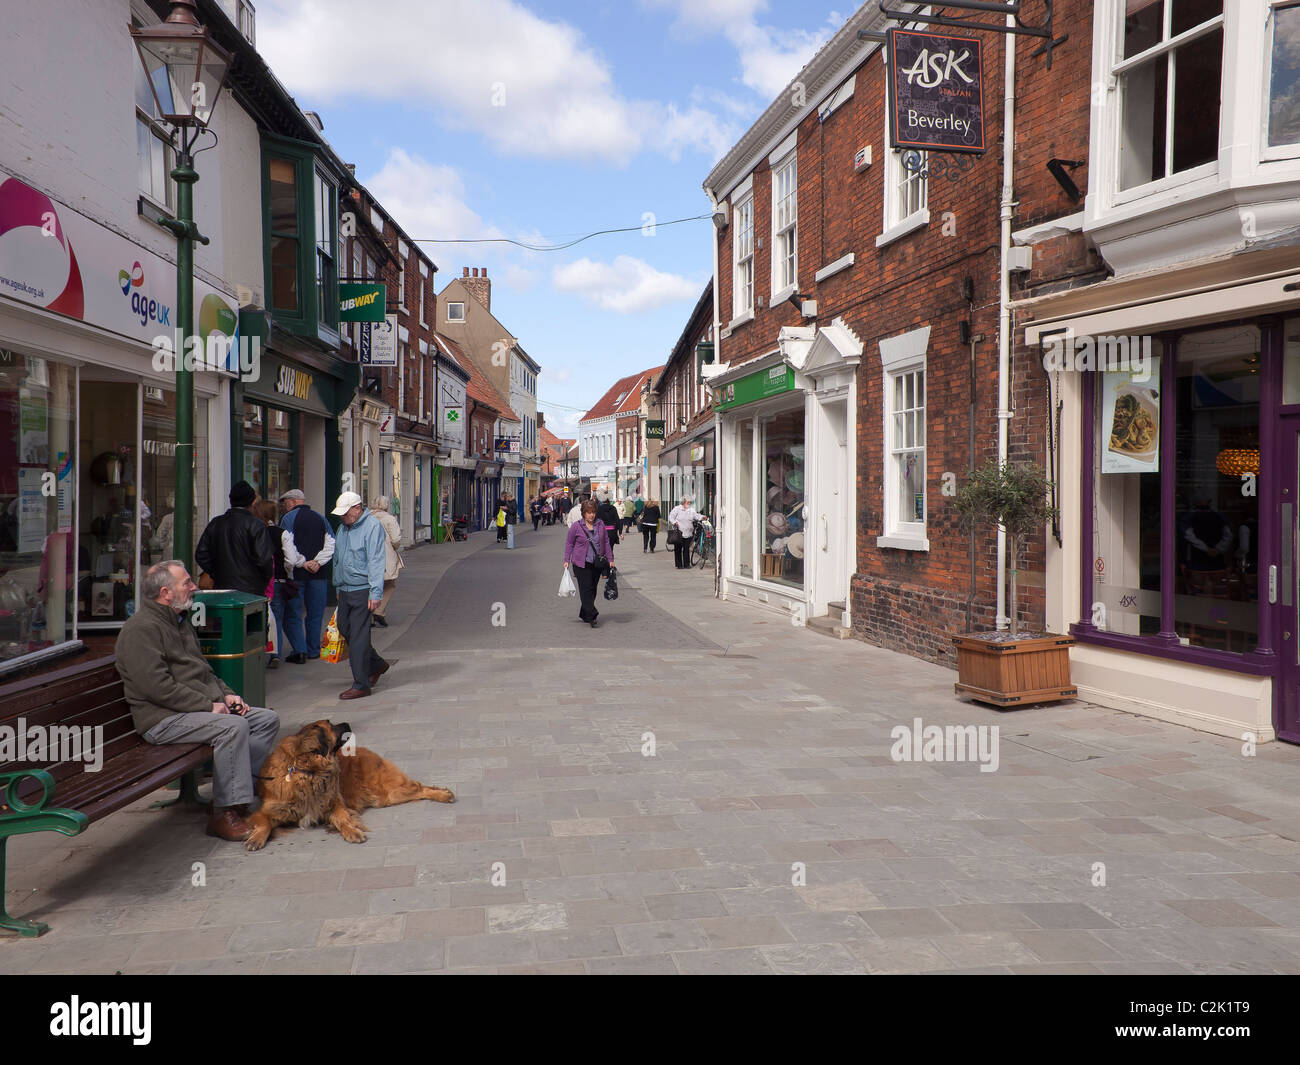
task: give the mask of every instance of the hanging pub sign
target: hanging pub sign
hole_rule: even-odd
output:
[[[359,362],[363,365],[378,367],[396,367],[398,363],[398,352],[397,348],[398,326],[396,315],[386,315],[382,321],[373,324],[365,323],[361,332]]]
[[[360,322],[381,323],[385,320],[386,302],[386,285],[377,283],[340,283],[338,287],[340,302],[340,322]]]
[[[892,29],[888,30],[888,50],[890,61],[890,135],[892,148],[947,152],[983,153],[985,147],[981,40],[912,30]]]

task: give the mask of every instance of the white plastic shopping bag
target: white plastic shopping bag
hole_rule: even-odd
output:
[[[557,593],[559,597],[575,596],[578,592],[576,585],[570,570],[566,567],[563,572],[563,576]]]

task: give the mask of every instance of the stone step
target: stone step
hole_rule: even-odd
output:
[[[808,628],[831,637],[841,639],[848,639],[851,635],[851,631],[831,617],[822,616],[808,619],[806,624]]]

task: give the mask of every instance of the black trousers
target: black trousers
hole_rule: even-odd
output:
[[[539,527],[541,516],[540,514],[534,514],[532,519],[533,521],[534,530],[537,531]]]
[[[585,622],[594,621],[598,616],[598,611],[595,605],[596,596],[599,583],[599,574],[595,567],[591,565],[580,567],[573,565],[571,569],[579,591],[580,605],[579,619]]]
[[[689,568],[690,553],[690,539],[683,536],[674,547],[675,557],[675,565],[679,568]]]
[[[375,652],[371,644],[371,613],[368,608],[368,590],[345,591],[339,590],[338,595],[337,624],[341,634],[347,641],[354,688],[365,691],[370,690],[369,677],[378,672],[385,664],[385,660]]]
[[[643,548],[654,550],[656,546],[658,526],[642,525],[643,539]]]
[[[506,526],[497,526],[497,542],[506,542],[507,538]]]

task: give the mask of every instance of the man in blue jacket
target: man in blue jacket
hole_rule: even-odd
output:
[[[385,530],[364,506],[360,496],[354,492],[344,492],[338,498],[332,513],[342,519],[337,533],[333,563],[333,582],[338,591],[337,625],[348,646],[354,684],[339,695],[339,699],[350,700],[369,696],[372,688],[390,667],[371,647],[371,612],[378,607],[382,596],[385,565]]]

